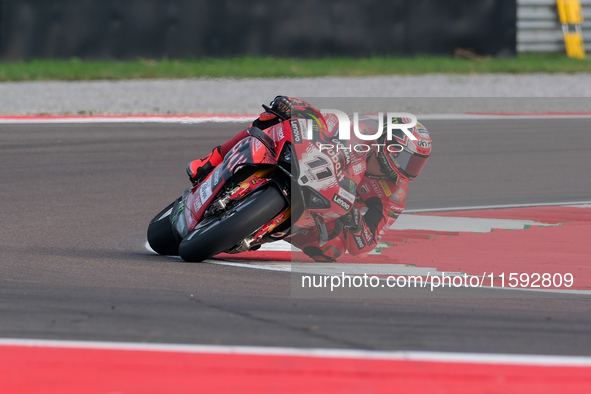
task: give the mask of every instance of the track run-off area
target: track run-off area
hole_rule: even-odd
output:
[[[396,296],[320,297],[294,294],[291,265],[306,259],[284,244],[241,255],[223,256],[204,264],[187,264],[173,258],[155,255],[145,248],[148,220],[189,186],[184,167],[245,127],[255,117],[226,115],[142,116],[1,117],[0,123],[2,227],[0,231],[0,344],[1,392],[263,392],[392,392],[393,388],[421,392],[506,392],[588,392],[591,387],[591,274],[588,239],[591,235],[591,186],[589,178],[591,139],[591,114],[512,114],[417,115],[433,136],[434,153],[421,176],[410,184],[406,211],[384,237],[377,251],[364,260],[342,259],[346,266],[388,266],[388,275],[437,276],[495,276],[483,288],[439,288],[440,292],[400,289]],[[573,285],[536,289],[508,286],[509,274],[572,274]],[[505,274],[504,287],[499,284],[500,274]]]

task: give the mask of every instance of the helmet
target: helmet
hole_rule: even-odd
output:
[[[386,128],[384,124],[384,132],[378,141],[386,145],[376,147],[376,155],[382,171],[391,178],[396,178],[402,176],[412,180],[418,176],[426,163],[432,151],[432,140],[426,128],[418,122],[415,127],[408,129],[418,140],[411,140],[402,130],[398,129],[392,130],[392,140],[387,141]],[[394,118],[393,121],[399,123],[409,123],[411,119],[398,118]]]

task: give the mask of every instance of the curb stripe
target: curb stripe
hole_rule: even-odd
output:
[[[298,357],[331,358],[414,361],[489,364],[498,364],[544,366],[591,367],[591,356],[527,355],[443,352],[401,351],[380,351],[314,348],[268,347],[258,346],[239,346],[205,345],[150,343],[57,340],[0,338],[0,347],[9,347],[13,346],[43,348],[97,349],[106,350],[137,351],[217,354],[240,355],[281,356]]]

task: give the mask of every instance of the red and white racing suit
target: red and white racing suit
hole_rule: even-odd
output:
[[[395,178],[366,174],[366,163],[369,157],[374,154],[374,149],[385,149],[374,141],[368,141],[359,139],[352,130],[350,140],[344,141],[338,140],[338,119],[334,114],[324,116],[328,129],[321,138],[327,143],[321,150],[331,156],[339,155],[338,159],[342,164],[343,172],[339,176],[339,185],[343,188],[356,196],[354,205],[363,213],[357,229],[341,226],[337,220],[326,223],[330,241],[320,247],[318,231],[313,228],[294,235],[290,240],[292,244],[317,261],[334,261],[346,251],[355,256],[362,258],[375,248],[386,230],[392,225],[404,209],[409,179],[400,175]],[[368,117],[359,117],[359,129],[361,133],[374,136],[377,126],[377,121]]]

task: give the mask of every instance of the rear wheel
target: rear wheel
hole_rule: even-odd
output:
[[[181,199],[179,198],[168,206],[153,218],[149,225],[147,233],[148,242],[151,248],[156,252],[163,255],[179,255],[179,246],[180,242],[175,236],[171,221],[171,214],[175,203]]]
[[[256,191],[246,197],[235,205],[214,218],[206,219],[201,223],[180,243],[179,254],[186,262],[199,262],[229,249],[253,233],[274,218],[284,209],[285,199],[279,190],[274,185],[267,188]]]

